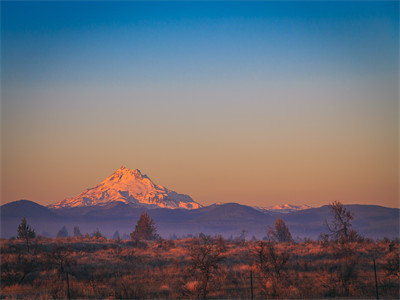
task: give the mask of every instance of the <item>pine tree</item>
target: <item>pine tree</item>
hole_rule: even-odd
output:
[[[34,230],[32,229],[30,225],[27,224],[27,221],[25,217],[21,220],[21,224],[18,227],[18,238],[21,239],[25,240],[27,247],[29,253],[29,242],[31,238],[35,238],[36,234]]]
[[[158,238],[157,231],[154,221],[147,213],[148,212],[143,212],[140,216],[134,231],[130,234],[132,240],[136,241],[145,240],[154,240]]]
[[[61,238],[65,237],[68,237],[68,232],[65,226],[63,226],[59,231],[57,235],[57,237],[63,237]]]
[[[75,226],[73,232],[74,237],[81,237],[82,235],[80,231],[80,228],[77,226]]]

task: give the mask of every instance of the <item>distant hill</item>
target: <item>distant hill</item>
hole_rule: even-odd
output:
[[[394,237],[399,236],[399,218],[400,210],[396,208],[390,208],[374,205],[345,205],[345,207],[354,213],[353,227],[360,233],[365,236],[373,238],[381,238],[385,236],[390,237]],[[330,210],[327,204],[325,206],[298,211],[282,215],[282,219],[286,222],[289,228],[296,228],[294,231],[300,236],[310,236],[315,237],[326,230],[324,224],[327,219],[328,222],[331,218]]]
[[[32,201],[26,200],[20,200],[5,204],[1,206],[1,217],[7,219],[28,217],[31,219],[35,219],[42,218],[46,219],[51,218],[56,218],[59,216],[48,208]]]
[[[243,229],[248,231],[248,238],[254,235],[258,238],[264,237],[268,226],[272,226],[277,218],[283,218],[291,231],[293,236],[301,238],[307,237],[317,238],[321,232],[325,232],[324,222],[331,217],[329,207],[325,206],[283,213],[275,212],[263,212],[248,206],[235,203],[216,204],[191,210],[161,208],[149,209],[148,213],[155,220],[159,233],[166,238],[173,234],[180,236],[191,234],[195,235],[201,232],[212,235],[221,234],[226,237],[239,236]],[[55,236],[60,228],[65,225],[71,234],[74,226],[79,226],[82,232],[92,233],[97,228],[110,237],[117,229],[121,235],[131,233],[142,211],[147,208],[128,203],[114,202],[104,205],[52,209],[27,200],[21,200],[6,204],[0,207],[1,213],[1,236],[7,238],[16,235],[16,230],[21,218],[25,216],[30,224],[34,227],[37,233],[51,236]],[[365,236],[373,238],[394,237],[399,237],[399,209],[372,205],[346,205],[354,214],[354,228]]]

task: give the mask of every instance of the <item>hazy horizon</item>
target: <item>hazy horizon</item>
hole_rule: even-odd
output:
[[[285,203],[318,206],[337,200],[347,204],[372,204],[399,208],[398,141],[399,2],[335,2],[148,2],[2,2],[1,6],[1,117],[2,143],[1,204],[25,198],[46,205],[74,196],[99,183],[122,165],[132,169],[139,169],[156,183],[185,194],[204,205],[220,202],[234,202],[255,206],[267,206]]]

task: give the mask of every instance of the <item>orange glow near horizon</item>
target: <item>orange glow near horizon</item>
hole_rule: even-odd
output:
[[[117,4],[102,2],[92,5],[77,1],[67,1],[59,4],[43,1],[2,1],[1,118],[2,184],[1,203],[27,199],[46,205],[74,196],[99,183],[122,165],[132,169],[139,169],[155,182],[179,193],[187,194],[203,205],[219,202],[230,202],[258,206],[285,204],[321,206],[333,201],[399,207],[399,3],[395,1],[311,2],[260,1],[217,3],[207,1],[163,3],[122,1]]]
[[[146,117],[137,112],[134,119],[123,107],[116,108],[111,105],[103,111],[87,114],[85,109],[75,113],[73,122],[64,122],[71,115],[63,110],[57,115],[42,117],[40,112],[31,111],[27,122],[20,123],[20,119],[5,117],[6,128],[3,132],[3,176],[2,203],[23,199],[29,199],[47,205],[78,194],[87,188],[93,187],[122,165],[132,169],[138,168],[155,182],[180,193],[188,194],[196,201],[204,205],[220,202],[236,202],[249,205],[266,206],[285,203],[319,206],[337,200],[346,203],[374,204],[398,208],[397,139],[396,121],[386,109],[379,112],[379,104],[371,103],[362,113],[340,112],[333,111],[322,114],[323,106],[308,111],[293,100],[291,111],[285,112],[285,105],[276,111],[279,115],[269,112],[266,108],[261,111],[228,109],[208,113],[206,119],[195,111],[186,115],[162,107],[153,111],[154,122],[148,122]],[[151,107],[141,107],[145,111]],[[13,125],[13,130],[7,128]]]

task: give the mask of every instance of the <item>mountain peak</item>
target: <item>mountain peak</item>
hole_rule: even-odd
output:
[[[143,175],[139,169],[133,169],[135,170],[131,170],[133,174],[134,174],[141,177],[145,176],[147,175]]]
[[[126,167],[122,165],[119,169],[115,170],[114,173],[141,173],[139,169],[132,169],[126,168]]]
[[[106,179],[117,181],[140,179],[148,178],[146,175],[142,174],[140,170],[138,169],[129,169],[124,166],[121,167],[112,173],[112,175]]]
[[[255,209],[266,212],[273,212],[288,213],[290,212],[304,210],[312,208],[313,207],[305,204],[303,205],[282,204],[281,204],[279,205],[277,205],[265,207],[254,207]]]
[[[194,209],[202,207],[188,195],[179,194],[160,185],[155,184],[145,175],[138,169],[129,169],[124,166],[122,166],[101,182],[97,186],[88,189],[75,197],[71,198],[67,198],[50,206],[51,208],[74,207],[78,207],[98,205],[106,205],[112,202],[118,201],[127,204],[135,204],[141,206],[148,206],[152,208],[161,207],[174,209],[175,208]]]

